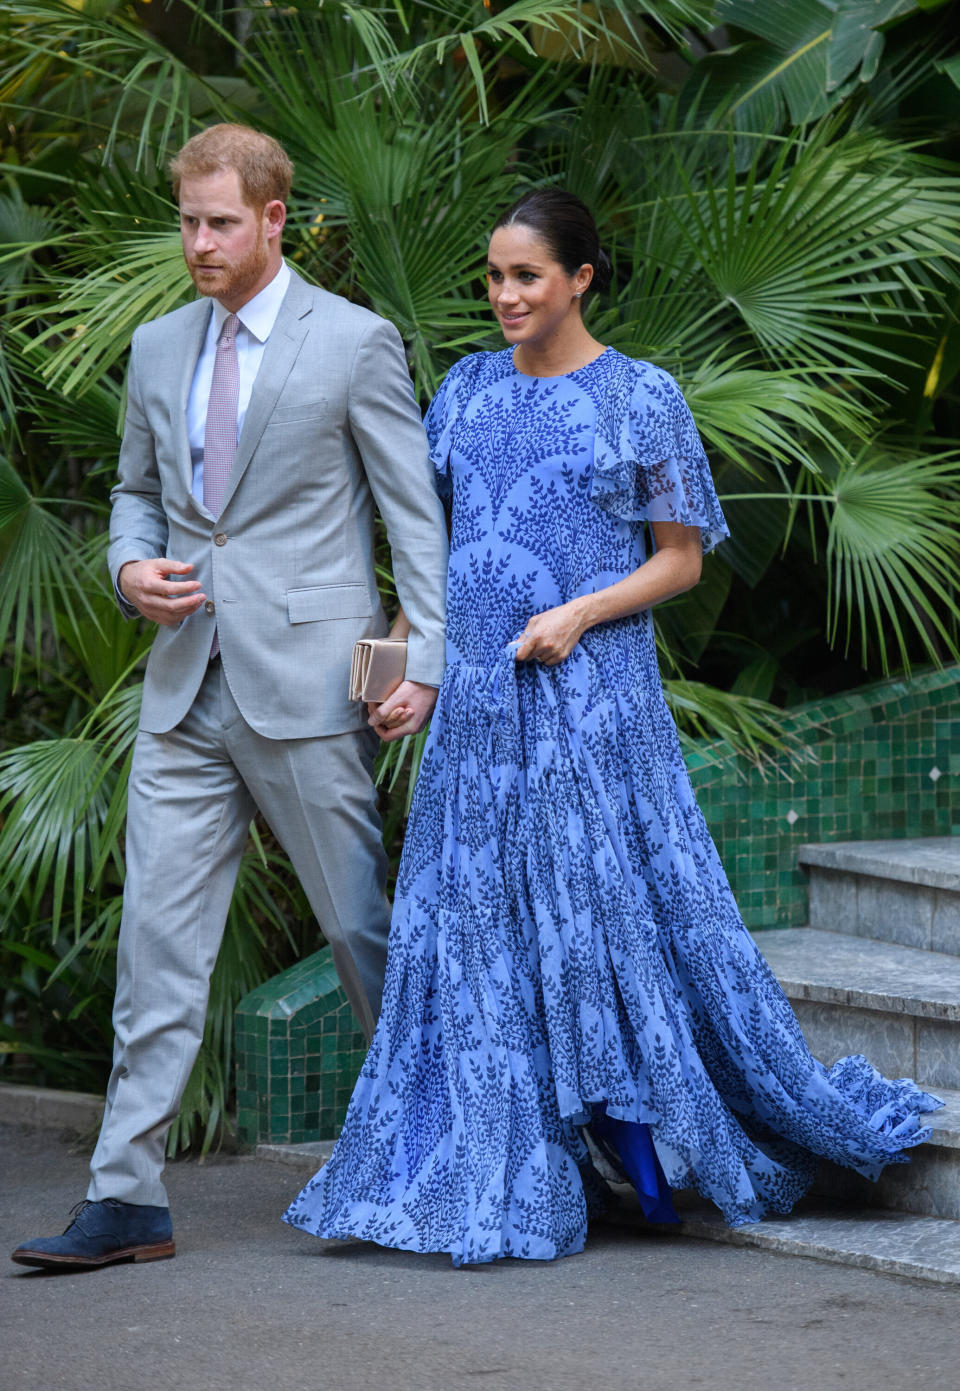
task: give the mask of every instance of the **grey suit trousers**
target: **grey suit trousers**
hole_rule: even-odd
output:
[[[250,820],[258,807],[288,854],[332,950],[340,980],[369,1038],[380,1006],[390,917],[385,892],[386,863],[371,771],[377,739],[369,729],[315,738],[272,740],[257,733],[242,719],[218,660],[211,663],[192,708],[169,734],[138,733],[130,776],[124,902],[118,954],[114,1060],[101,1133],[92,1161],[88,1197],[164,1206],[167,1202],[162,1180],[166,1132],[175,1117],[202,1039],[211,974],[218,952]]]

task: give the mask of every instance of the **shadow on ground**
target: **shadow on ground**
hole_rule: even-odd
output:
[[[701,1387],[716,1391],[897,1391],[939,1375],[948,1386],[956,1370],[960,1292],[861,1270],[609,1225],[597,1226],[583,1255],[547,1264],[514,1261],[456,1271],[447,1258],[388,1251],[367,1244],[319,1242],[280,1223],[280,1214],[304,1178],[283,1165],[247,1156],[171,1165],[167,1175],[179,1253],[174,1260],[56,1277],[0,1264],[0,1383],[4,1391],[260,1391],[461,1391],[482,1386],[487,1391],[675,1391]],[[52,1133],[0,1126],[0,1245],[7,1253],[22,1239],[61,1230],[85,1189],[86,1159]]]

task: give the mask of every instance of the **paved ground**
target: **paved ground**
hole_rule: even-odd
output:
[[[507,1262],[472,1270],[454,1270],[445,1257],[422,1257],[357,1243],[323,1243],[281,1225],[278,1217],[301,1177],[282,1165],[246,1157],[171,1165],[168,1176],[179,1254],[171,1261],[56,1277],[0,1263],[0,1391],[295,1391],[628,1391],[814,1391],[902,1391],[911,1386],[955,1385],[960,1349],[960,1291],[801,1259],[640,1232],[598,1228],[584,1255],[549,1264]],[[0,1257],[23,1238],[59,1231],[84,1190],[86,1160],[49,1131],[34,1131],[0,1126]]]

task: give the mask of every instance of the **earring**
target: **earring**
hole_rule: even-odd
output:
[[[582,292],[577,292],[575,296],[579,300],[582,296]]]

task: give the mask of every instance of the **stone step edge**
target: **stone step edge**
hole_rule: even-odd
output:
[[[816,945],[815,939],[822,939],[823,953],[827,957],[831,947],[840,950],[839,944],[855,944],[859,954],[892,957],[903,953],[903,960],[933,970],[940,959],[955,970],[960,969],[960,957],[853,935],[806,926],[797,928],[771,928],[755,934],[755,939],[774,972],[788,999],[839,1005],[936,1020],[960,1022],[960,992],[947,999],[935,999],[918,992],[890,991],[851,983],[851,978],[829,981],[811,981],[794,974],[795,969],[789,961],[785,966],[777,960],[777,949],[789,933],[788,947],[802,940],[794,934],[804,934],[809,945]],[[845,964],[836,970],[851,968]]]
[[[817,1259],[935,1283],[960,1285],[960,1222],[881,1210],[821,1209],[738,1228],[728,1228],[714,1208],[705,1205],[687,1206],[679,1199],[680,1227],[658,1224],[652,1227],[645,1223],[634,1191],[617,1184],[617,1203],[601,1223],[636,1227],[665,1236],[672,1235],[758,1248],[792,1256]],[[259,1143],[255,1155],[312,1174],[329,1158],[333,1140],[295,1144]],[[918,1247],[924,1247],[928,1254],[918,1254]]]
[[[740,1228],[728,1228],[713,1209],[682,1210],[681,1235],[861,1268],[941,1284],[960,1285],[960,1221],[873,1209],[814,1209],[784,1219],[772,1219]]]
[[[277,1162],[312,1174],[321,1168],[329,1158],[336,1141],[332,1139],[316,1141],[293,1143],[269,1142],[258,1142],[255,1148],[256,1158]]]
[[[932,888],[960,893],[960,837],[938,837],[915,840],[814,843],[802,845],[797,849],[797,861],[802,866]],[[941,847],[945,852],[955,847],[957,868],[945,868],[940,864],[923,863],[923,848]],[[914,844],[920,852],[916,861],[910,862],[908,848]]]
[[[24,1084],[0,1082],[0,1123],[41,1128],[72,1130],[81,1133],[99,1127],[104,1107],[104,1097],[100,1095],[36,1087]]]
[[[255,1157],[279,1163],[310,1173],[316,1172],[329,1158],[336,1141],[332,1139],[295,1143],[259,1142],[255,1149]],[[944,1110],[927,1114],[923,1119],[933,1128],[928,1146],[960,1150],[960,1090],[932,1087],[932,1092],[945,1102]]]
[[[947,1149],[960,1149],[960,1090],[941,1087],[931,1084],[917,1083],[924,1089],[945,1102],[944,1108],[935,1112],[923,1113],[920,1118],[922,1123],[931,1127],[932,1135],[926,1145]],[[923,1150],[912,1150],[911,1154],[919,1154]]]

